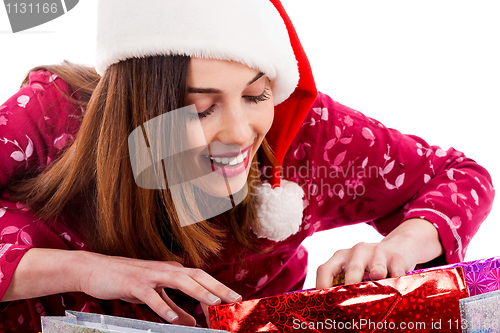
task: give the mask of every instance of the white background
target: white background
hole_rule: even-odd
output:
[[[330,95],[334,99],[405,133],[421,136],[429,143],[446,149],[452,147],[464,152],[489,170],[494,180],[500,178],[500,167],[498,129],[500,110],[500,19],[500,3],[496,0],[469,1],[453,0],[421,0],[417,1],[385,0],[345,0],[282,0],[298,32],[310,60],[319,90]],[[82,0],[73,10],[53,21],[21,33],[12,34],[5,9],[0,6],[0,104],[15,93],[28,70],[36,65],[57,63],[65,59],[78,63],[93,64],[96,9],[96,0]],[[381,240],[381,236],[366,225],[358,225],[320,233],[306,240],[310,261],[310,271],[305,287],[314,287],[316,267],[325,261],[338,249],[350,247],[361,241],[370,242]],[[499,206],[498,202],[472,242],[465,259],[472,260],[500,255],[499,237],[500,233]]]

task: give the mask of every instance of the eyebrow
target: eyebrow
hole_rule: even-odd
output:
[[[212,88],[202,88],[188,87],[188,93],[215,94],[222,94],[222,91],[218,89]],[[264,74],[263,72],[259,72],[253,79],[247,83],[247,87],[249,86],[261,78]]]

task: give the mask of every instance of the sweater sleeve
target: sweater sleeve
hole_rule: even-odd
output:
[[[294,141],[284,164],[292,166],[291,170],[283,169],[283,176],[302,185],[306,193],[305,223],[309,221],[314,224],[311,232],[362,222],[368,223],[384,236],[406,220],[412,218],[421,218],[427,220],[437,228],[448,262],[463,261],[468,244],[492,208],[494,190],[489,173],[474,161],[452,148],[445,150],[428,144],[420,138],[412,135],[403,135],[399,131],[387,128],[379,122],[334,101],[326,95],[320,94]]]
[[[29,83],[23,87],[13,96],[0,106],[0,194],[6,195],[3,191],[10,181],[42,170],[61,153],[64,147],[71,142],[79,126],[83,111],[62,95],[69,94],[69,86],[54,74],[44,70],[30,73]],[[49,238],[52,244],[57,244],[57,240],[52,239],[51,231],[41,223],[37,222],[36,217],[24,208],[21,203],[13,203],[0,199],[0,299],[2,298],[10,282],[18,264],[25,252],[34,246],[47,247]]]
[[[0,106],[0,188],[5,186],[12,177],[20,177],[28,171],[35,172],[42,170],[61,153],[64,147],[73,140],[78,129],[83,115],[83,110],[69,101],[63,94],[70,95],[70,89],[68,85],[54,74],[44,70],[30,73],[28,84],[23,87],[13,96]]]

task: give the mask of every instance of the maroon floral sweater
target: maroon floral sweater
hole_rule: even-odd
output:
[[[241,294],[245,299],[278,294],[301,288],[306,275],[307,253],[300,243],[307,237],[319,231],[357,223],[369,223],[384,236],[408,218],[423,218],[431,222],[438,230],[448,263],[463,261],[468,244],[491,209],[494,192],[490,177],[486,170],[460,152],[429,145],[419,137],[403,134],[334,101],[326,95],[320,93],[289,150],[283,164],[283,177],[301,185],[305,191],[303,221],[298,232],[285,240],[274,244],[274,250],[265,254],[256,254],[242,249],[230,238],[221,258],[212,262],[205,270],[220,281]],[[63,151],[68,140],[74,139],[85,113],[62,96],[62,92],[69,92],[69,86],[58,77],[44,70],[30,73],[30,82],[0,107],[0,188],[27,169],[46,167]],[[85,240],[61,224],[46,225],[27,209],[11,211],[5,208],[23,208],[22,204],[0,200],[0,298],[5,294],[20,259],[31,247],[77,250],[89,250]],[[64,310],[86,311],[156,321],[161,321],[147,306],[131,304],[120,301],[102,301],[81,293],[67,293],[26,300],[0,303],[0,331],[40,332],[40,315],[64,315]],[[174,299],[203,322],[201,309],[194,300],[172,295]]]

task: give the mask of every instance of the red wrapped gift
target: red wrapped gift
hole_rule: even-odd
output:
[[[399,277],[348,285],[335,286],[330,288],[297,292],[288,294],[208,307],[209,311],[211,328],[239,332],[407,332],[411,331],[428,332],[434,331],[447,332],[460,332],[460,313],[458,300],[469,296],[461,267],[414,274]]]
[[[469,292],[471,296],[479,295],[485,293],[500,290],[500,257],[495,257],[491,258],[466,262],[462,262],[443,266],[427,268],[407,273],[410,274],[417,273],[439,269],[444,269],[456,267],[462,267],[464,271],[466,284],[467,284]]]

